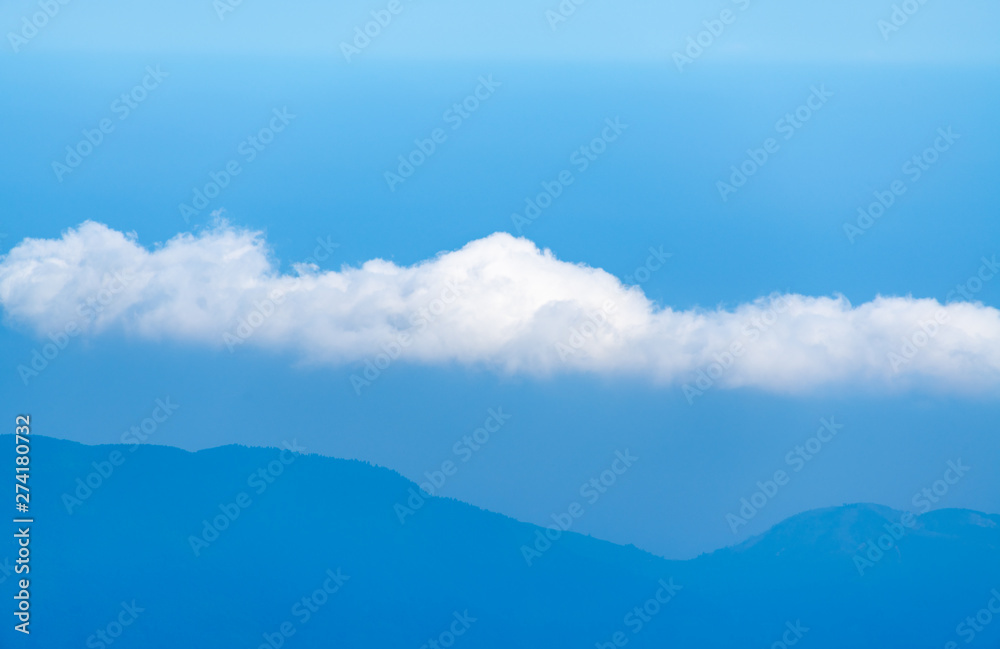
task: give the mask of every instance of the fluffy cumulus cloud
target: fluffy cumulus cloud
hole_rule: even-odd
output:
[[[292,350],[311,362],[334,364],[384,362],[390,358],[425,364],[454,363],[482,366],[503,372],[547,375],[562,372],[620,373],[687,386],[749,386],[778,391],[802,390],[830,384],[911,384],[916,381],[969,389],[990,389],[1000,383],[1000,311],[977,303],[948,303],[909,297],[883,297],[855,306],[842,297],[773,295],[727,310],[677,310],[657,307],[636,287],[629,287],[601,269],[563,261],[525,239],[499,233],[409,267],[378,259],[332,272],[301,263],[290,273],[280,273],[261,234],[221,225],[197,235],[183,234],[149,250],[132,236],[89,221],[53,240],[25,239],[0,260],[0,299],[8,324],[31,327],[42,337],[70,330],[74,335],[95,336],[109,331],[151,340],[173,339],[238,351],[245,346]]]

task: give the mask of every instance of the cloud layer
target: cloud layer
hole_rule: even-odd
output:
[[[715,386],[748,386],[777,391],[793,391],[846,383],[907,385],[917,381],[970,390],[995,388],[1000,381],[1000,311],[977,303],[948,303],[908,297],[882,297],[854,307],[843,297],[774,295],[728,310],[677,310],[656,307],[637,287],[628,287],[604,270],[562,261],[527,240],[498,233],[407,268],[379,259],[329,272],[302,263],[290,274],[280,274],[261,234],[221,225],[196,236],[184,233],[149,251],[131,236],[88,221],[55,240],[25,239],[0,260],[0,300],[9,323],[32,328],[43,337],[72,329],[90,337],[111,330],[150,340],[171,339],[233,349],[250,346],[296,351],[311,362],[334,364],[371,363],[384,366],[390,358],[429,364],[454,363],[485,366],[504,372],[544,375],[562,372],[622,373],[685,386],[687,392]]]

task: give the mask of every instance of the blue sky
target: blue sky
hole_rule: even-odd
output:
[[[556,2],[503,6],[410,2],[360,56],[346,63],[337,46],[384,3],[243,5],[220,21],[210,3],[67,5],[18,52],[3,51],[1,112],[5,117],[0,250],[7,254],[27,238],[56,240],[89,219],[135,237],[136,245],[153,250],[185,231],[204,238],[218,209],[233,229],[259,232],[273,274],[294,275],[293,264],[312,258],[323,272],[382,258],[404,268],[500,232],[523,236],[567,265],[544,267],[550,279],[580,263],[639,287],[653,308],[725,314],[772,293],[831,298],[842,294],[855,308],[882,296],[982,303],[969,317],[989,317],[1000,296],[997,283],[986,281],[966,299],[951,293],[1000,251],[992,178],[1000,137],[991,108],[997,101],[996,7],[986,3],[926,4],[885,41],[876,23],[892,14],[892,3],[856,3],[791,10],[790,4],[684,3],[668,10],[649,2],[614,7],[590,1],[552,31],[544,15]],[[803,390],[775,389],[745,364],[747,386],[719,385],[689,404],[681,389],[693,372],[664,381],[616,360],[551,373],[507,371],[512,353],[467,363],[426,350],[393,364],[359,396],[350,382],[373,353],[344,354],[337,339],[311,349],[294,344],[308,329],[270,345],[260,336],[230,353],[219,336],[179,335],[185,313],[145,331],[119,319],[75,339],[26,385],[16,370],[44,345],[61,300],[6,297],[0,342],[7,369],[0,376],[5,410],[34,412],[39,432],[92,443],[111,442],[150,415],[155,399],[169,395],[182,407],[149,441],[194,449],[234,442],[275,445],[292,435],[318,453],[371,460],[417,479],[453,456],[452,446],[499,406],[513,417],[441,492],[537,524],[572,501],[580,485],[606,468],[616,450],[628,448],[641,459],[580,523],[582,531],[674,557],[721,547],[804,509],[864,500],[904,508],[957,457],[977,463],[941,504],[996,512],[996,404],[989,355],[974,347],[969,364],[930,365],[914,384],[880,381],[858,368]],[[844,422],[845,429],[737,537],[724,520],[827,416]],[[728,7],[737,19],[681,73],[670,56]],[[234,159],[242,170],[219,195],[186,222],[178,208]],[[568,169],[575,179],[536,220],[518,230],[511,217]],[[438,128],[447,136],[405,182],[390,190],[385,176]],[[717,187],[772,137],[778,147],[739,190],[722,200]],[[898,181],[907,189],[864,234],[850,238],[844,228]],[[583,170],[571,157],[616,119],[628,127]],[[52,169],[104,119],[113,126],[69,174]],[[250,160],[241,146],[285,108],[295,118]],[[818,86],[832,95],[786,138],[778,122],[808,102]],[[950,130],[959,137],[915,178],[904,166]],[[485,76],[500,84],[453,128],[447,111],[474,94]],[[115,102],[148,77],[147,67],[162,72],[127,113]],[[34,4],[16,1],[0,13],[5,28],[15,30]],[[651,248],[672,253],[662,266],[640,279]],[[836,372],[821,362],[793,375],[792,382]],[[321,241],[333,249],[325,260],[315,255]],[[91,292],[64,299],[69,308]]]
[[[757,0],[663,3],[644,0],[613,4],[587,0],[561,12],[566,21],[551,18],[561,8],[558,0],[521,0],[501,5],[482,2],[400,0],[398,12],[360,58],[446,60],[585,60],[593,62],[666,60],[727,8],[735,16],[705,55],[705,60],[789,62],[997,62],[998,48],[993,34],[998,8],[987,0],[964,0],[941,7],[921,1],[895,18],[899,30],[880,26],[879,21],[892,22],[894,2],[855,1],[805,5],[788,0],[764,3]],[[387,9],[388,1],[337,3],[301,0],[285,4],[186,0],[166,5],[116,0],[81,10],[68,3],[22,51],[146,52],[340,56],[340,43],[352,39],[355,27],[363,27],[373,13]],[[2,14],[9,29],[20,24],[22,17],[38,10],[35,2],[20,0],[7,4]]]

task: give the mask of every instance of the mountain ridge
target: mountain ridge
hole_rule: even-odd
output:
[[[786,623],[807,628],[811,646],[940,647],[955,634],[951,623],[977,611],[1000,579],[1000,517],[979,512],[938,510],[914,518],[919,522],[859,573],[856,544],[876,536],[899,512],[876,505],[858,504],[803,512],[744,542],[684,561],[667,560],[645,551],[569,531],[560,534],[449,498],[429,497],[401,524],[393,506],[405,500],[415,485],[395,471],[368,463],[272,448],[231,445],[194,452],[162,446],[85,445],[36,435],[33,439],[33,494],[36,627],[46,646],[86,645],[93,630],[112,620],[121,602],[135,600],[147,610],[114,646],[166,647],[185,642],[190,631],[206,646],[267,646],[289,619],[296,636],[281,637],[290,646],[419,646],[447,631],[449,620],[475,618],[460,640],[465,647],[603,646],[617,638],[633,646],[769,646],[780,638]],[[295,617],[291,606],[332,578],[342,574],[343,583],[307,621]],[[3,630],[4,646],[29,646]],[[534,547],[539,555],[526,562],[523,547]],[[936,611],[914,621],[913,610]],[[62,495],[81,496],[68,508]],[[89,479],[94,488],[76,490]]]

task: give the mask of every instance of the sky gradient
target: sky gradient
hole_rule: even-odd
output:
[[[863,501],[918,511],[913,498],[960,458],[973,468],[937,505],[999,512],[997,416],[993,329],[1000,284],[979,273],[1000,251],[995,182],[1000,134],[994,115],[998,85],[997,6],[986,2],[926,3],[886,40],[877,23],[893,14],[892,2],[802,7],[788,3],[583,4],[553,30],[545,16],[558,3],[410,3],[350,62],[339,46],[389,3],[240,5],[220,19],[211,2],[185,2],[167,8],[149,3],[67,4],[15,52],[8,36],[0,72],[4,156],[0,161],[0,301],[2,305],[0,400],[6,410],[36,412],[36,432],[91,443],[117,441],[168,396],[181,406],[147,441],[192,449],[235,443],[276,446],[291,434],[313,452],[376,462],[417,481],[455,456],[454,447],[499,407],[512,417],[443,488],[441,494],[543,525],[626,448],[640,459],[580,522],[581,531],[677,559],[731,544],[805,509]],[[448,345],[486,341],[499,317],[488,308],[496,287],[477,285],[471,316],[491,314],[480,327],[439,330],[430,345],[391,364],[359,392],[352,380],[413,312],[440,255],[479,242],[509,242],[479,259],[508,260],[500,281],[523,271],[541,310],[552,300],[580,304],[543,322],[579,327],[602,305],[601,290],[632,285],[643,327],[668,310],[716,321],[776,294],[860,307],[883,299],[977,315],[948,362],[914,382],[872,379],[871,367],[889,368],[887,355],[922,319],[875,318],[869,329],[835,315],[827,324],[843,324],[835,351],[866,340],[843,373],[826,356],[810,357],[776,389],[767,362],[786,368],[799,333],[786,329],[753,364],[741,364],[692,401],[683,389],[740,330],[701,328],[693,360],[665,377],[617,367],[630,356],[611,344],[598,365],[567,371],[522,371],[543,347],[556,361],[555,337],[541,330],[465,359]],[[329,296],[276,312],[273,345],[264,328],[231,351],[224,341],[266,291],[303,265],[331,280],[365,268],[402,279],[355,294],[368,310],[334,309]],[[155,270],[156,286],[129,284],[97,319],[80,312],[122,261],[105,246],[127,251],[140,275],[175,242],[201,242],[225,231],[230,245],[167,261]],[[790,483],[735,535],[725,518],[779,469],[794,471]],[[736,18],[680,71],[673,56],[726,9]],[[797,472],[786,459],[831,417],[845,427]],[[72,320],[85,328],[32,376],[19,372]],[[633,346],[632,369],[657,358],[671,368],[678,358],[653,337]],[[0,9],[0,24],[17,33],[38,4],[17,1]],[[395,172],[430,140],[435,146],[401,183],[386,181]],[[213,271],[238,250],[249,265],[234,275]],[[941,333],[917,360],[929,364],[951,339]],[[87,221],[95,238],[86,245],[66,244]],[[555,183],[562,188],[547,208],[531,208]],[[226,173],[229,179],[214,198],[197,197]],[[510,245],[527,252],[520,262],[504,257]],[[653,270],[650,249],[670,254]]]

